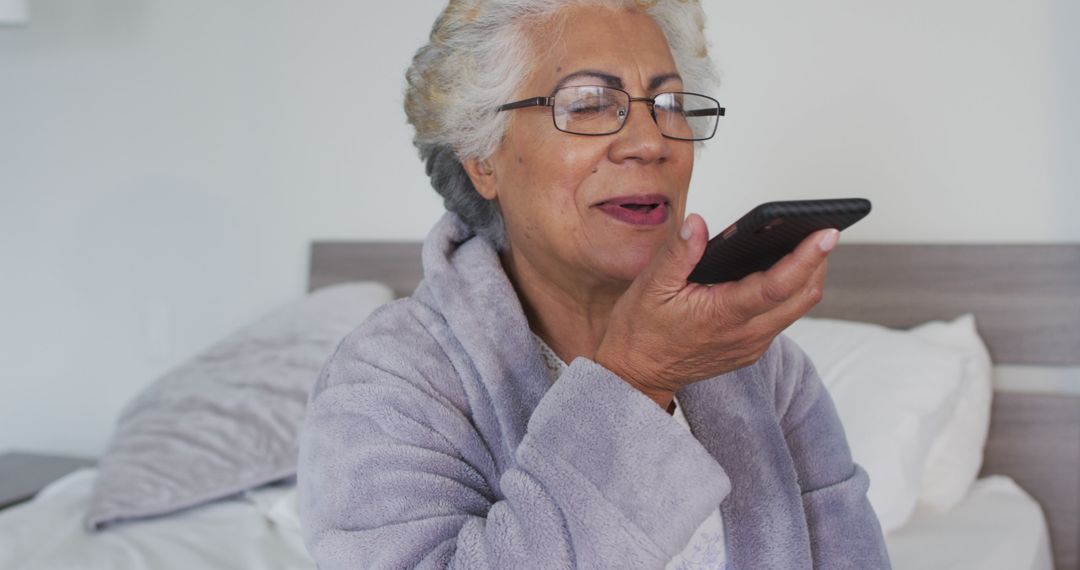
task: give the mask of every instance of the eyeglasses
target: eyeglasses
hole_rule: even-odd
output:
[[[571,86],[558,89],[549,97],[537,97],[505,104],[497,108],[497,112],[535,106],[548,106],[552,108],[553,121],[556,128],[567,133],[593,136],[613,134],[621,130],[629,116],[630,102],[639,101],[647,102],[652,117],[663,136],[672,139],[694,141],[706,140],[714,137],[720,117],[725,114],[725,109],[713,98],[703,95],[685,92],[664,92],[651,97],[631,97],[629,93],[620,89],[604,86]]]

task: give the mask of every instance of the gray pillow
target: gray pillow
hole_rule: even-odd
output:
[[[321,289],[243,328],[151,384],[123,409],[107,452],[99,461],[99,471],[84,524],[88,530],[100,530],[110,523],[126,519],[162,515],[231,495],[260,485],[294,476],[297,462],[297,438],[309,392],[324,362],[343,338],[379,306],[393,299],[393,292],[381,283],[368,282],[339,285]]]

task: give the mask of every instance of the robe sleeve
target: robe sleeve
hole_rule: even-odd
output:
[[[659,568],[678,553],[730,489],[729,477],[692,434],[652,401],[593,360],[575,358],[532,411],[524,437],[514,454],[514,465],[497,477],[488,445],[464,409],[431,387],[433,382],[458,382],[451,361],[432,344],[352,335],[325,364],[311,394],[300,441],[298,492],[304,542],[322,570],[353,568],[573,568],[578,567]],[[823,497],[822,509],[834,504]]]
[[[782,355],[778,362],[783,369],[775,373],[790,380],[777,384],[777,406],[788,447],[795,465],[810,538],[814,568],[830,569],[890,569],[891,565],[880,524],[867,496],[870,480],[866,471],[852,459],[845,433],[832,400],[810,359],[791,338],[781,335],[776,338]]]

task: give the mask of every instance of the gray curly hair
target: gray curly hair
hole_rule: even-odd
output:
[[[501,252],[508,247],[503,220],[494,201],[487,200],[476,191],[463,166],[465,159],[489,157],[495,150],[506,128],[507,115],[494,110],[511,99],[529,71],[522,63],[528,61],[529,47],[525,31],[569,5],[593,5],[614,8],[636,8],[645,10],[663,31],[687,91],[706,92],[718,82],[704,34],[705,15],[698,0],[451,0],[433,25],[428,44],[418,50],[406,74],[405,112],[415,131],[414,141],[435,190],[444,197],[444,205]]]

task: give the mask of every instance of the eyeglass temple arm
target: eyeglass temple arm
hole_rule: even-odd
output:
[[[535,106],[552,106],[554,103],[554,97],[536,97],[505,104],[497,108],[496,111],[502,111]]]
[[[725,107],[719,107],[717,108],[710,108],[684,111],[683,115],[691,117],[696,116],[725,116]]]

